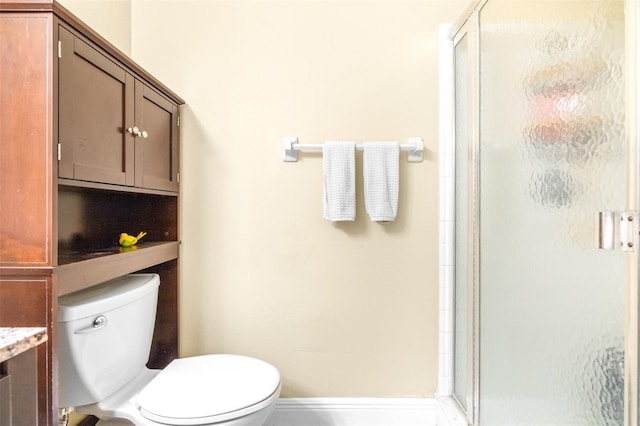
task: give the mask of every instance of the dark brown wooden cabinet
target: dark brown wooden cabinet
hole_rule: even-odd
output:
[[[149,362],[151,368],[161,368],[178,356],[178,262],[179,246],[178,219],[179,197],[179,106],[185,102],[177,95],[53,0],[0,0],[0,183],[0,326],[23,327],[47,327],[49,340],[38,347],[38,425],[57,425],[57,297],[129,273],[141,271],[159,273],[161,280],[156,331]],[[121,250],[117,243],[119,232],[136,233],[140,231],[149,233],[134,250]]]
[[[178,107],[176,103],[143,81],[135,77],[96,46],[61,24],[58,30],[58,100],[59,128],[58,141],[59,177],[79,180],[176,192],[178,187]]]
[[[134,186],[134,140],[125,130],[127,125],[134,126],[134,77],[106,56],[62,26],[58,27],[58,111],[59,125],[58,142],[59,176],[64,178]]]
[[[143,188],[170,191],[177,191],[179,186],[178,159],[178,128],[179,118],[177,105],[169,100],[153,88],[141,81],[136,79],[135,86],[135,121],[139,134],[136,138],[135,149],[135,186]]]

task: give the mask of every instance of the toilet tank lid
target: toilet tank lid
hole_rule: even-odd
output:
[[[159,287],[160,281],[158,274],[130,274],[107,281],[79,291],[62,296],[58,300],[58,322],[66,322],[88,317],[107,312],[130,303],[143,297],[154,291]]]

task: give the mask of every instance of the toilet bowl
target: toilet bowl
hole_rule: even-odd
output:
[[[266,362],[246,356],[225,354],[206,355],[173,360],[164,370],[152,370],[145,367],[150,349],[156,306],[159,278],[156,274],[132,274],[59,298],[58,318],[59,400],[59,407],[72,407],[81,414],[93,414],[100,419],[97,425],[106,426],[127,425],[148,426],[177,425],[260,426],[264,424],[280,394],[281,384],[278,370]]]

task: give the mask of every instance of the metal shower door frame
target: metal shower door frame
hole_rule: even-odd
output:
[[[468,270],[467,274],[469,278],[467,291],[468,297],[467,330],[469,330],[467,342],[467,409],[465,413],[467,424],[475,426],[479,426],[479,368],[480,322],[479,311],[480,307],[479,288],[479,239],[479,202],[480,180],[479,172],[480,120],[480,99],[479,94],[480,72],[480,41],[479,12],[488,0],[477,0],[470,5],[462,19],[453,26],[451,34],[454,49],[463,38],[468,37],[469,54],[468,79],[468,117],[470,123],[467,136],[469,143],[469,168],[467,188],[469,192],[468,205],[470,206],[468,218]],[[455,141],[455,131],[452,139]]]
[[[625,0],[625,51],[626,107],[626,129],[628,153],[628,183],[627,208],[637,212],[640,208],[640,132],[639,128],[640,118],[640,109],[638,105],[640,98],[640,87],[638,74],[640,70],[638,63],[640,56],[640,6],[638,0]],[[638,390],[640,354],[640,291],[640,277],[638,273],[640,266],[640,259],[637,252],[638,243],[636,246],[636,252],[628,254],[625,311],[626,328],[625,333],[625,377],[624,400],[625,410],[625,426],[638,426],[640,422],[640,394]]]

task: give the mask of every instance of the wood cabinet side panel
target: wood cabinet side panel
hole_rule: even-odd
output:
[[[0,243],[0,266],[48,266],[52,264],[52,228],[53,223],[52,200],[53,186],[52,169],[53,165],[52,114],[53,103],[52,96],[53,75],[52,70],[52,15],[35,13],[25,14],[0,13],[0,94],[0,142]]]
[[[147,365],[148,368],[157,369],[165,368],[172,360],[178,358],[179,352],[179,339],[178,334],[179,330],[178,315],[179,298],[178,275],[178,260],[175,259],[147,269],[143,272],[157,273],[160,277],[160,285],[154,333],[151,349]]]

